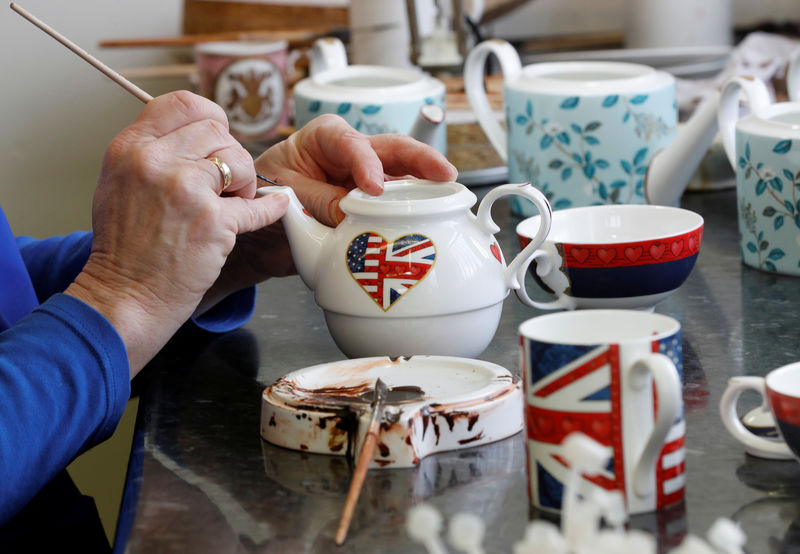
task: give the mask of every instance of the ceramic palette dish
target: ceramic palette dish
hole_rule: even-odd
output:
[[[371,467],[413,467],[425,456],[438,452],[483,445],[511,436],[523,429],[521,384],[507,369],[485,361],[464,358],[437,356],[415,356],[392,359],[385,357],[363,358],[317,365],[292,372],[266,388],[262,394],[261,436],[269,442],[287,448],[315,453],[352,456],[360,449],[371,414],[370,404],[376,380],[380,378],[390,389],[383,414],[376,452]]]

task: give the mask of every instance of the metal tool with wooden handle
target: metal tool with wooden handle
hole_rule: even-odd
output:
[[[344,543],[366,474],[372,459],[378,437],[383,409],[388,393],[388,387],[378,378],[375,384],[374,397],[371,406],[372,411],[368,428],[357,461],[335,539],[336,544],[340,545]]]

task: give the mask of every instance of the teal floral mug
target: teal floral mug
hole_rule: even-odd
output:
[[[465,88],[476,118],[499,155],[507,161],[510,181],[531,183],[546,195],[554,209],[603,204],[676,203],[694,168],[696,152],[704,153],[716,132],[715,105],[707,114],[702,130],[682,145],[686,156],[677,153],[667,171],[658,171],[671,178],[679,175],[684,182],[675,184],[680,187],[668,202],[654,200],[649,189],[652,171],[651,163],[656,153],[671,144],[675,138],[678,119],[675,79],[669,74],[641,64],[609,62],[553,62],[522,66],[518,54],[510,44],[500,40],[490,40],[479,44],[471,51],[465,64]],[[489,106],[483,80],[485,62],[490,54],[497,56],[503,75],[505,129]],[[528,207],[519,202],[511,209],[522,216],[529,216]]]
[[[341,116],[355,129],[365,134],[396,133],[411,135],[433,146],[443,153],[447,153],[446,130],[444,123],[445,87],[442,82],[420,71],[373,65],[348,65],[344,47],[339,39],[328,37],[316,40],[311,51],[310,75],[296,84],[293,90],[295,124],[298,129],[320,114],[329,113]],[[437,107],[436,111],[426,108]]]
[[[753,77],[737,76],[723,84],[718,111],[720,133],[726,153],[736,173],[738,216],[742,260],[747,265],[764,271],[800,276],[800,102],[787,102],[770,104],[770,96],[764,83]],[[750,113],[741,117],[739,97],[743,91],[748,99]]]

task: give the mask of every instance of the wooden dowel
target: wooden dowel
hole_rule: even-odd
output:
[[[140,100],[145,103],[149,102],[153,97],[149,94],[112,69],[90,54],[76,44],[17,4],[13,2],[9,5],[12,9],[55,39],[121,86]]]

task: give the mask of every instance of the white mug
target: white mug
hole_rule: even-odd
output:
[[[758,457],[776,459],[800,459],[800,362],[783,366],[769,372],[766,377],[748,376],[738,376],[730,378],[726,390],[720,400],[720,415],[725,426],[732,436],[744,445],[747,452]],[[781,437],[777,440],[757,435],[747,428],[738,417],[736,410],[737,401],[743,392],[751,389],[761,395],[763,402],[758,411],[771,413]]]

